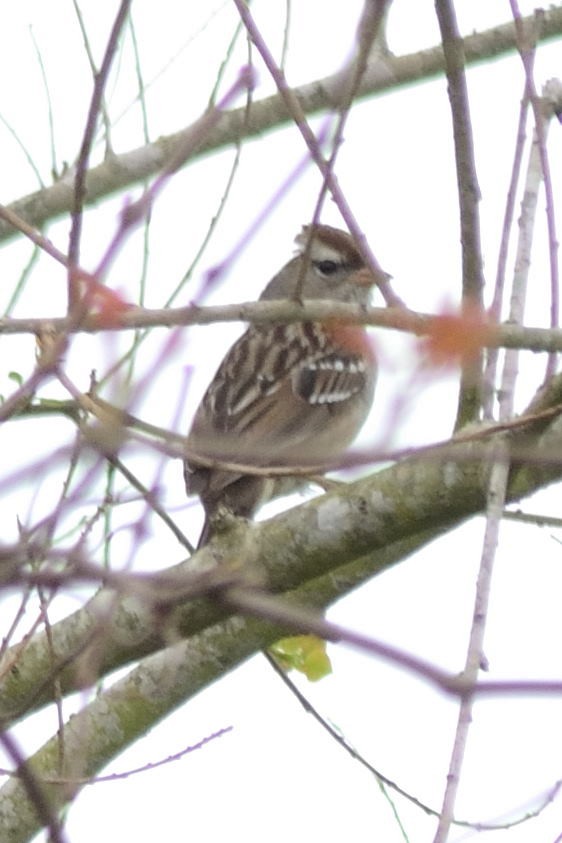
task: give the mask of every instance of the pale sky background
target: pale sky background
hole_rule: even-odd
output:
[[[404,839],[375,780],[329,739],[291,697],[259,656],[192,700],[115,761],[106,772],[126,770],[164,758],[226,726],[231,733],[177,762],[130,778],[86,788],[69,814],[66,833],[71,843],[116,840],[210,843],[227,837],[249,843],[312,840],[394,843]],[[413,310],[436,311],[459,300],[460,268],[457,197],[446,82],[440,78],[359,103],[352,111],[337,169],[340,183],[381,264],[392,274],[395,289]],[[456,718],[456,705],[416,678],[346,647],[330,648],[335,673],[316,685],[296,680],[309,698],[380,771],[436,810],[440,807]],[[485,521],[478,517],[346,598],[329,612],[330,619],[415,653],[454,672],[463,666]],[[43,61],[51,95],[58,166],[76,158],[91,90],[91,78],[71,2],[12,4],[0,30],[0,114],[17,134],[49,183],[50,141],[43,83],[29,26]],[[561,698],[509,698],[485,699],[476,704],[456,812],[457,817],[482,822],[518,817],[537,806],[562,774]],[[486,648],[491,678],[560,678],[561,536],[506,521],[496,565]],[[204,108],[237,19],[232,3],[135,0],[133,13],[144,75],[151,140],[189,124]],[[468,70],[480,187],[482,235],[490,300],[523,79],[520,58],[515,55]],[[416,363],[412,341],[375,331],[382,370],[375,405],[360,442],[384,447],[427,443],[449,436],[457,400],[454,376],[412,381]],[[217,207],[234,153],[228,149],[189,166],[175,177],[157,202],[150,230],[147,306],[160,306],[186,271]],[[184,431],[200,395],[239,327],[223,326],[183,332],[154,374],[153,366],[170,334],[158,330],[143,348],[133,382],[133,411],[148,421]],[[216,233],[195,275],[199,279],[230,252],[304,153],[292,127],[246,143],[235,184]],[[292,254],[293,238],[313,211],[319,179],[312,166],[284,197],[208,301],[225,302],[252,299]],[[335,72],[350,53],[361,3],[305,0],[293,4],[287,75],[295,85]],[[71,441],[72,428],[46,420],[5,425],[0,432],[4,461],[20,467]],[[118,153],[143,144],[129,35],[116,80],[109,84],[111,115],[125,114],[115,125],[111,142]],[[440,39],[430,0],[395,0],[388,28],[389,46],[397,55],[433,45]],[[53,315],[65,312],[65,274],[52,260],[42,257],[13,315]],[[180,466],[133,454],[130,464],[149,485],[160,471],[163,501],[193,540],[197,534],[196,509],[185,501]],[[101,376],[130,342],[130,336],[75,339],[67,366],[73,380],[85,390],[92,368]],[[37,484],[31,509],[28,484],[3,499],[1,542],[17,539],[17,518],[30,527],[47,512],[61,477]],[[537,819],[505,832],[452,831],[450,841],[554,842],[562,831],[562,803],[559,799]],[[6,203],[38,188],[37,179],[11,134],[0,125],[3,161],[1,202]],[[82,266],[93,269],[111,238],[123,195],[88,211],[82,242]],[[528,307],[528,324],[546,324],[548,292],[544,217],[539,213]],[[0,392],[7,396],[15,387],[7,372],[30,373],[35,355],[32,339],[1,338]],[[137,295],[143,248],[141,231],[124,246],[107,282],[131,297]],[[461,31],[479,30],[510,18],[509,3],[496,0],[457,0]],[[156,523],[134,559],[135,571],[182,559],[177,543]],[[117,3],[82,3],[86,27],[99,63]],[[286,3],[256,0],[251,7],[267,41],[279,56]],[[19,241],[1,249],[2,309],[31,250]],[[412,843],[431,841],[435,822],[396,796],[397,811]],[[30,752],[57,728],[54,711],[27,720],[16,734]],[[541,46],[534,67],[538,87],[561,72],[561,42]],[[541,381],[545,360],[525,354],[517,406],[523,408]],[[554,190],[560,196],[562,166],[560,125],[552,125],[550,142]],[[526,510],[560,515],[557,488],[523,503]],[[112,543],[115,563],[126,561],[133,536],[123,528]],[[247,59],[243,39],[225,74],[225,89]],[[47,235],[63,250],[67,247],[68,221],[51,224]],[[116,517],[129,525],[143,509],[134,504],[120,508]],[[175,422],[186,366],[190,373],[188,401]],[[256,99],[274,91],[265,71],[260,68]],[[58,606],[71,611],[84,599],[78,591]],[[336,208],[327,203],[323,221],[340,225]],[[9,619],[18,598],[6,596],[1,614]],[[109,393],[115,401],[129,399],[118,381]],[[403,403],[396,430],[388,430],[398,400]],[[64,395],[54,383],[43,388],[43,396]],[[185,290],[175,304],[187,303],[198,285]],[[535,4],[520,2],[523,14]]]

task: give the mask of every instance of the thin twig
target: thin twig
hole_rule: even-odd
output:
[[[82,11],[77,0],[72,0],[75,13],[81,33],[85,51],[90,67],[91,74],[95,86],[99,73],[96,66],[86,26],[84,22]],[[101,113],[104,125],[106,144],[106,156],[112,151],[111,146],[111,125],[104,97],[103,92],[99,102],[99,113]]]
[[[58,373],[58,379],[73,397],[79,407],[87,412],[98,409],[97,416],[100,420],[104,428],[99,434],[89,438],[90,444],[98,444],[100,451],[110,464],[114,466],[139,493],[149,507],[166,525],[177,539],[189,552],[193,552],[193,548],[189,541],[158,501],[153,490],[148,489],[127,467],[114,451],[108,448],[104,449],[104,445],[114,445],[123,441],[121,430],[126,420],[130,422],[134,418],[100,399],[93,399],[81,393],[61,369]],[[143,427],[153,433],[157,430],[161,433],[162,429],[156,429],[142,422]],[[81,429],[85,430],[84,425],[79,422]],[[180,444],[183,438],[178,437]]]
[[[494,462],[489,480],[486,513],[486,525],[476,589],[472,623],[463,676],[470,682],[476,682],[479,671],[485,663],[483,647],[485,629],[488,613],[493,567],[499,536],[501,521],[506,500],[510,466],[510,458],[507,442],[499,443],[493,456]],[[446,843],[454,814],[454,810],[472,717],[474,698],[469,694],[461,700],[441,812],[433,843]],[[512,288],[509,317],[511,322],[519,325],[523,323],[536,201],[524,201],[520,231],[519,248]],[[507,349],[500,390],[500,423],[508,423],[513,416],[518,357],[519,351]],[[527,76],[526,93],[531,93],[531,81]],[[472,245],[479,250],[473,254],[481,261],[478,242]],[[451,5],[447,12],[454,14]],[[463,250],[466,245],[463,238]]]
[[[180,138],[192,130],[187,128],[153,142],[147,146],[125,152],[91,169],[88,173],[86,203],[91,204],[118,188],[125,188],[158,173]],[[358,95],[363,98],[437,76],[442,74],[444,63],[442,46],[440,44],[428,49],[402,56],[386,55],[382,66],[375,62],[365,76]],[[197,150],[200,156],[240,141],[240,137],[249,138],[285,124],[291,119],[278,93],[271,97],[253,103],[249,121],[244,107],[229,111]],[[46,221],[69,212],[72,206],[72,172],[51,187],[16,200],[10,207],[34,226],[40,226]],[[466,63],[471,64],[491,58],[497,58],[515,49],[516,37],[514,23],[510,22],[478,33],[468,35],[463,41]],[[296,88],[295,92],[307,115],[311,115],[333,107],[335,93],[341,88],[341,72]],[[545,10],[540,40],[544,42],[560,35],[562,31],[562,5]],[[2,224],[0,228],[0,243],[13,238],[15,232],[11,226]],[[245,125],[247,131],[243,135],[240,128]]]
[[[562,528],[562,518],[558,517],[550,516],[539,513],[529,513],[519,510],[515,511],[511,510],[504,510],[503,519],[532,524],[538,527],[545,527]]]
[[[94,87],[75,171],[73,189],[73,204],[72,208],[68,255],[70,268],[77,266],[79,261],[79,251],[83,209],[86,192],[86,177],[91,149],[94,137],[98,115],[102,104],[103,94],[122,31],[127,18],[132,0],[122,0],[113,24],[99,72],[94,77]],[[73,278],[70,274],[68,286],[68,298],[69,312],[72,312],[79,301],[78,291]]]
[[[178,752],[158,761],[149,762],[139,767],[129,769],[122,772],[117,772],[105,775],[80,778],[66,778],[51,776],[42,777],[42,781],[51,784],[63,785],[68,784],[75,785],[92,785],[126,779],[132,776],[145,773],[180,760],[186,756],[204,747],[213,741],[221,738],[233,730],[234,726],[228,726],[219,729],[199,741],[184,748]]]
[[[459,200],[462,256],[462,296],[463,306],[474,307],[481,310],[483,306],[483,262],[481,250],[479,210],[480,192],[477,178],[469,103],[465,71],[466,60],[452,0],[436,0],[435,5],[441,33],[452,116],[458,193]],[[465,364],[462,371],[455,427],[457,429],[478,418],[482,399],[482,352]]]
[[[125,239],[139,223],[145,219],[156,198],[173,175],[200,148],[209,132],[218,124],[224,111],[241,92],[253,86],[254,80],[251,68],[246,67],[240,71],[238,78],[216,106],[209,109],[192,127],[191,131],[176,144],[156,179],[138,200],[127,205],[122,212],[119,226],[113,238],[94,273],[96,277],[103,278]]]
[[[57,176],[57,162],[54,123],[54,118],[52,100],[46,71],[42,55],[34,34],[33,27],[30,25],[29,30],[30,34],[41,75],[47,107],[49,134],[51,162],[51,173],[54,180]]]
[[[311,633],[333,643],[344,643],[401,667],[427,681],[444,692],[462,699],[471,698],[476,694],[492,695],[524,692],[529,694],[562,693],[562,681],[507,680],[495,681],[477,681],[464,674],[450,674],[429,662],[401,649],[328,621],[319,613],[279,597],[239,586],[232,587],[227,584],[226,588],[220,595],[220,599],[236,611],[263,619],[278,626],[288,634],[297,633]]]
[[[525,131],[529,103],[526,84],[525,85],[520,107],[513,162],[510,181],[507,193],[499,250],[493,301],[489,311],[492,319],[496,322],[500,320],[502,311],[509,242],[514,216],[517,187],[521,171],[524,147],[526,138]],[[494,415],[495,390],[498,359],[498,349],[489,349],[487,354],[483,380],[484,391],[483,400],[484,419],[492,419]]]
[[[4,313],[4,317],[9,317],[18,302],[37,263],[41,252],[37,246],[34,246],[30,256],[26,264],[23,268],[10,296],[9,300]]]
[[[311,220],[310,235],[304,249],[301,275],[295,290],[295,299],[300,301],[303,282],[315,226],[320,221],[321,213],[329,188],[328,174],[333,177],[338,153],[343,142],[345,128],[354,101],[367,68],[369,59],[383,23],[386,10],[390,4],[389,0],[365,0],[356,35],[358,50],[348,69],[348,78],[342,82],[343,95],[339,107],[339,118],[336,125],[332,141],[332,152],[326,164],[327,171],[324,175]]]
[[[296,94],[288,85],[281,69],[275,61],[252,16],[244,0],[234,0],[240,16],[276,85],[279,93],[287,109],[303,138],[312,159],[319,169],[349,230],[375,277],[380,290],[389,306],[402,307],[402,302],[393,292],[388,282],[388,276],[381,267],[369,245],[334,174],[322,153],[318,141],[307,120],[303,109]]]
[[[505,501],[509,471],[509,459],[507,449],[500,448],[494,457],[496,461],[492,469],[489,486],[486,516],[486,527],[477,582],[472,624],[464,669],[462,677],[469,684],[476,684],[479,671],[485,663],[483,647],[485,627],[488,613],[493,565],[499,537],[499,532]],[[466,748],[469,730],[472,722],[473,696],[469,693],[461,699],[453,747],[447,775],[447,780],[434,843],[446,843],[454,815],[454,810]]]
[[[9,207],[0,204],[0,219],[4,220],[11,226],[23,234],[36,245],[64,266],[68,268],[69,264],[68,257],[62,252],[54,246],[52,242],[29,224]]]
[[[509,0],[517,33],[517,43],[524,69],[528,94],[534,115],[536,140],[545,190],[547,227],[549,239],[550,287],[550,324],[553,328],[558,327],[560,304],[558,249],[555,216],[555,208],[550,167],[546,142],[550,120],[553,115],[553,110],[548,101],[540,99],[537,94],[533,73],[535,44],[541,27],[542,16],[539,10],[535,13],[534,25],[530,28],[531,34],[529,39],[529,29],[524,26],[517,0]],[[545,378],[551,377],[556,372],[558,356],[551,352],[547,362]]]
[[[296,698],[306,713],[311,715],[315,720],[339,746],[363,767],[371,773],[385,787],[391,789],[429,816],[439,817],[439,811],[431,807],[403,788],[396,782],[384,775],[361,754],[347,739],[343,733],[321,714],[278,663],[274,657],[268,651],[264,651],[264,655],[271,666],[292,695]],[[476,829],[480,831],[489,830],[504,830],[524,823],[540,814],[552,801],[562,786],[562,780],[557,782],[546,794],[542,804],[532,812],[527,812],[516,819],[506,822],[487,823],[462,819],[453,819],[452,824],[459,827]],[[393,804],[391,809],[395,812]]]

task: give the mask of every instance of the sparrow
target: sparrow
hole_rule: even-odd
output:
[[[376,357],[364,327],[333,318],[322,322],[251,324],[225,355],[201,401],[186,439],[189,454],[245,466],[267,467],[328,465],[339,459],[361,429],[372,405],[377,371]],[[304,227],[296,239],[297,253],[273,278],[260,295],[260,300],[321,299],[368,305],[375,280],[350,234],[322,223]],[[208,542],[214,518],[222,506],[235,516],[250,518],[263,503],[299,484],[293,479],[253,475],[218,467],[204,467],[188,456],[183,463],[187,494],[199,496],[207,516],[198,546]]]

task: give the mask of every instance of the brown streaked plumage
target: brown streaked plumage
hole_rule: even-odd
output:
[[[307,465],[326,464],[338,458],[357,435],[371,407],[376,377],[376,361],[364,328],[331,319],[325,323],[311,322],[287,324],[251,325],[226,354],[198,408],[187,441],[189,452],[223,461],[260,466]],[[374,281],[349,233],[322,224],[313,230],[305,226],[296,241],[301,248],[298,254],[272,279],[259,298],[284,300],[300,292],[303,299],[319,298],[367,304]],[[184,469],[187,493],[200,495],[207,521],[199,544],[207,540],[210,520],[221,503],[236,515],[251,517],[259,506],[282,488],[282,481],[202,467],[186,459]]]

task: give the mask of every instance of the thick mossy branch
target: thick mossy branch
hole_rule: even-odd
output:
[[[326,591],[319,605],[327,605],[457,523],[481,511],[485,503],[487,480],[498,442],[510,437],[513,465],[509,499],[522,497],[562,476],[561,464],[554,456],[560,452],[560,433],[556,415],[549,423],[542,418],[508,434],[499,432],[477,441],[454,442],[431,449],[315,499],[267,521],[248,526],[242,521],[187,561],[147,578],[131,578],[129,588],[124,582],[121,595],[105,587],[81,609],[50,628],[51,647],[44,634],[35,635],[20,654],[17,644],[5,654],[0,685],[0,720],[4,726],[53,699],[52,679],[56,674],[63,694],[89,684],[116,668],[154,652],[180,637],[189,638],[224,620],[229,611],[216,596],[231,583],[256,584],[270,593],[280,594],[298,590],[326,579]],[[536,398],[530,408],[535,414],[560,404],[562,378],[558,377]]]
[[[174,709],[254,653],[291,631],[261,619],[229,616],[220,594],[225,582],[254,583],[282,595],[288,606],[324,607],[484,507],[488,477],[498,445],[509,441],[514,462],[508,499],[526,495],[562,476],[559,454],[562,441],[562,425],[554,411],[549,422],[536,414],[558,406],[562,397],[562,377],[556,377],[536,397],[528,411],[534,414],[526,427],[508,433],[496,433],[481,441],[455,442],[425,452],[255,526],[239,522],[188,561],[153,577],[145,589],[135,579],[130,596],[123,598],[105,588],[87,606],[51,628],[52,645],[63,667],[63,691],[70,691],[127,662],[142,657],[139,664],[70,719],[64,730],[65,758],[69,760],[61,774],[57,738],[52,738],[28,761],[43,784],[53,810],[61,809],[81,788],[85,781]],[[52,653],[44,635],[37,635],[20,655],[14,647],[6,656],[0,696],[2,724],[51,699]],[[40,829],[40,821],[21,780],[15,776],[0,790],[0,838],[7,843],[25,843]],[[215,583],[214,595],[181,602],[182,589],[193,588],[194,576],[199,587]],[[173,594],[177,600],[155,611],[154,597]]]

